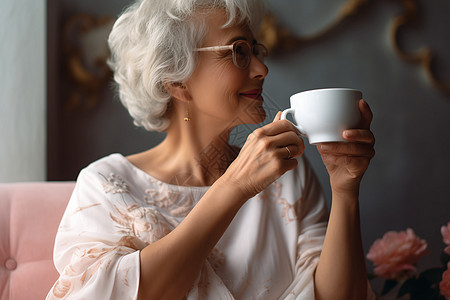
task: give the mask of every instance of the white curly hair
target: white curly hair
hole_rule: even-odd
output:
[[[127,109],[134,120],[134,125],[141,126],[150,131],[163,131],[168,127],[169,123],[166,112],[172,97],[164,87],[164,84],[182,82],[189,78],[194,70],[196,63],[196,54],[194,50],[200,46],[207,32],[207,27],[201,17],[196,18],[195,13],[200,9],[215,9],[220,8],[226,11],[228,19],[223,27],[229,26],[235,22],[242,23],[248,23],[252,31],[256,34],[264,14],[264,4],[262,0],[138,0],[121,14],[115,23],[108,39],[111,54],[108,64],[114,72],[114,78],[117,84],[120,100]]]

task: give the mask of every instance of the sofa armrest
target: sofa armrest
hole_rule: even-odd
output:
[[[53,250],[55,236],[61,219],[75,185],[75,182],[29,182],[25,183],[0,183],[0,300],[15,299],[44,299],[53,284],[59,277],[53,263]]]

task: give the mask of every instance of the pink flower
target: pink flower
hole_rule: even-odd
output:
[[[392,231],[385,233],[382,239],[377,239],[370,248],[367,258],[372,261],[375,267],[374,270],[375,275],[388,279],[400,279],[410,277],[416,270],[415,264],[417,263],[420,258],[428,254],[427,246],[427,242],[416,236],[412,229],[408,229],[405,231],[398,232]]]
[[[447,270],[443,273],[442,277],[442,281],[440,283],[439,287],[441,295],[443,295],[444,296],[446,300],[450,300],[450,261],[447,266]]]
[[[450,255],[450,221],[446,226],[442,226],[441,229],[441,231],[443,238],[444,243],[448,245],[444,250],[444,252]]]

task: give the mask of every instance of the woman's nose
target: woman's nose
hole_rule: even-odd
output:
[[[257,79],[262,80],[266,77],[268,73],[268,69],[266,65],[254,55],[252,55],[249,67],[249,76],[253,79]]]

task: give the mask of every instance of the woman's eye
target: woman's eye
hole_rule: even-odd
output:
[[[239,46],[237,47],[236,48],[236,54],[246,56],[248,54],[248,50],[247,47]]]
[[[227,50],[225,51],[221,51],[219,52],[219,56],[220,58],[224,58],[232,55],[232,51],[231,50]]]

